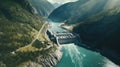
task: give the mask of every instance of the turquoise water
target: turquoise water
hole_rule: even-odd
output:
[[[106,58],[102,56],[98,53],[85,49],[81,47],[77,46],[74,44],[64,44],[66,45],[62,45],[62,50],[61,51],[63,54],[63,56],[61,60],[57,65],[56,67],[120,67],[116,65],[112,62]]]
[[[63,56],[61,60],[56,66],[57,67],[120,67],[118,66],[103,56],[96,52],[91,51],[84,48],[76,45],[73,43],[69,44],[64,44],[60,46],[62,46],[62,50],[61,51],[63,54]],[[65,31],[65,30],[59,27],[59,23],[51,23],[51,30],[61,32]]]

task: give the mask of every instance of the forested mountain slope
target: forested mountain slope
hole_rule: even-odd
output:
[[[52,12],[48,18],[52,20],[52,21],[59,22],[64,22],[64,21],[68,24],[73,24],[78,22],[83,21],[92,16],[100,12],[105,11],[109,9],[113,8],[117,6],[120,5],[120,4],[119,4],[120,0],[79,0],[79,1],[68,3],[65,4],[56,9]]]
[[[118,6],[117,8],[111,9],[107,11],[102,12],[90,18],[85,21],[82,22],[73,29],[73,31],[79,34],[81,39],[82,43],[84,43],[88,46],[94,49],[99,50],[100,50],[101,53],[109,58],[115,62],[119,64],[120,64],[120,59],[119,55],[120,57],[119,51],[120,53],[120,34],[119,36],[120,32],[120,9]]]
[[[46,0],[28,0],[36,9],[41,16],[43,16],[47,17],[55,8],[51,3]]]
[[[35,11],[32,5],[26,0],[0,0],[0,67],[39,67],[54,66],[57,62],[59,59],[57,54],[56,53],[56,46],[52,45],[48,47],[47,42],[44,37],[43,37],[41,33],[39,33],[38,33],[42,26],[45,22],[42,16],[40,16],[36,15]],[[38,38],[37,40],[36,38],[36,36],[39,34]],[[36,40],[34,41],[33,41],[35,38]]]

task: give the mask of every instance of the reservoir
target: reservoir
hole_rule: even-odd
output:
[[[79,46],[76,46],[78,45],[74,43],[71,43],[67,44],[63,44],[59,46],[62,46],[61,52],[63,53],[63,57],[62,58],[58,63],[56,66],[57,67],[119,67],[119,66],[115,64],[111,61],[105,57],[100,54],[100,53],[89,50]],[[54,32],[55,31],[61,32],[66,31],[58,25],[61,23],[58,23],[50,22],[51,28]]]

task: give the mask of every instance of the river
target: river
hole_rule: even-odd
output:
[[[63,54],[63,56],[60,62],[57,62],[59,63],[55,66],[58,67],[120,67],[118,66],[111,61],[105,57],[103,56],[99,53],[89,50],[86,49],[82,47],[78,46],[77,45],[77,44],[72,43],[70,44],[62,44],[61,47],[62,45],[62,50],[61,51]],[[61,32],[65,31],[65,30],[59,27],[59,23],[55,23],[51,22],[50,21],[51,27],[52,30]]]

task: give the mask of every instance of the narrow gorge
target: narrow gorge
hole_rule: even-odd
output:
[[[120,28],[120,3],[119,5],[120,0],[0,0],[0,67],[120,67],[120,53],[119,55],[120,49],[120,34],[119,30]]]

